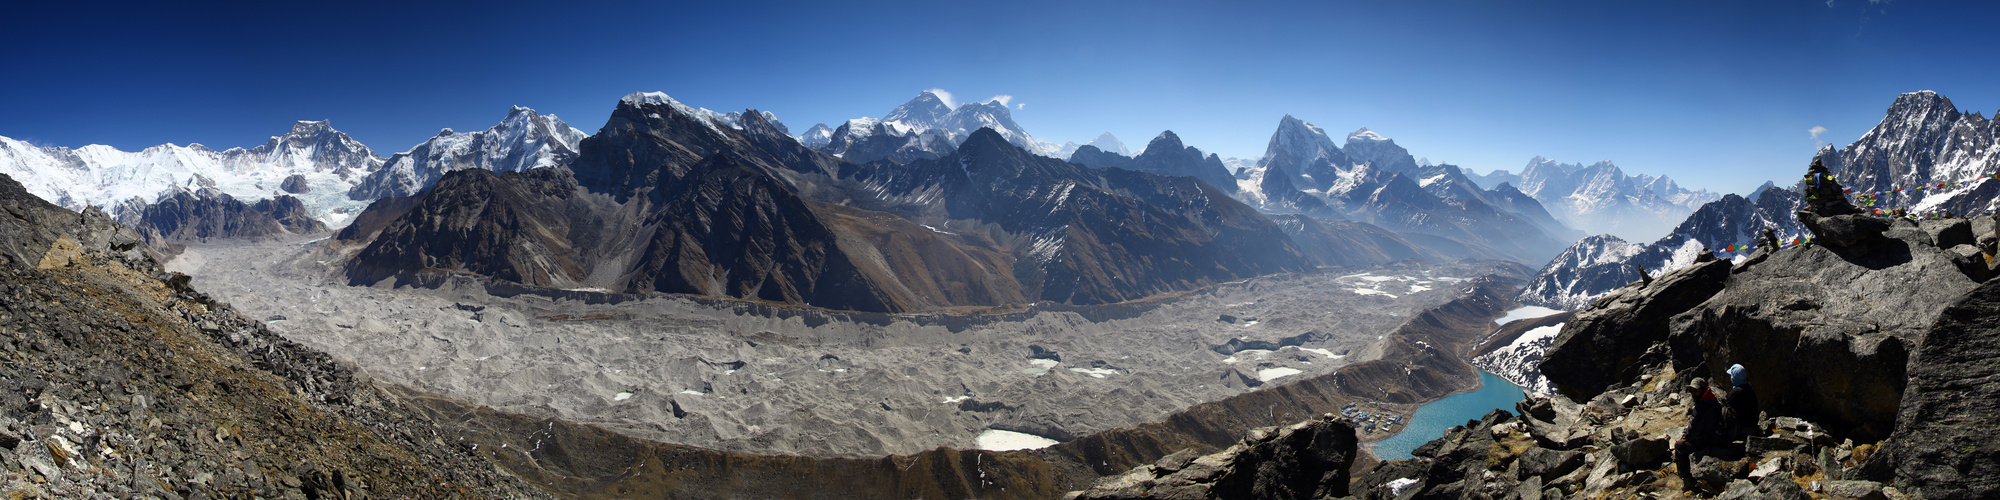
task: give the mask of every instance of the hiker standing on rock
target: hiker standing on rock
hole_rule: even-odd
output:
[[[1690,423],[1682,437],[1674,443],[1673,453],[1678,475],[1685,481],[1692,481],[1691,457],[1694,453],[1705,450],[1720,442],[1720,426],[1722,418],[1723,406],[1704,378],[1695,378],[1689,383],[1688,390],[1694,401]]]

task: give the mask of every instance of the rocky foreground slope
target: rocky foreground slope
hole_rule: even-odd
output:
[[[78,214],[35,198],[10,179],[0,175],[0,325],[0,472],[0,487],[13,498],[184,497],[425,497],[540,496],[532,486],[501,472],[471,449],[440,439],[425,422],[407,418],[416,408],[366,382],[347,366],[284,339],[187,286],[187,276],[167,274],[144,251],[137,233],[92,208]]]
[[[1332,484],[1341,458],[1336,440],[1304,439],[1329,430],[1323,423],[1255,434],[1238,448],[1189,462],[1164,460],[1073,495],[1088,498],[1223,498],[1225,479],[1251,474],[1267,485],[1309,485],[1265,490],[1272,498],[1627,498],[1631,497],[1804,498],[1990,498],[2000,493],[2000,441],[1996,441],[1995,355],[2000,355],[2000,282],[1991,281],[1997,241],[1994,218],[1916,221],[1857,215],[1837,197],[1821,197],[1798,216],[1818,237],[1813,244],[1759,252],[1736,264],[1704,255],[1691,266],[1622,287],[1566,320],[1540,368],[1560,393],[1517,403],[1514,413],[1495,411],[1413,451],[1416,458],[1379,463],[1354,472],[1349,485]],[[1683,388],[1696,377],[1725,382],[1727,366],[1746,365],[1762,411],[1757,429],[1737,448],[1697,459],[1684,480],[1671,462],[1670,448],[1687,426],[1691,403]]]

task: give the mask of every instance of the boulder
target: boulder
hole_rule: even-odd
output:
[[[1703,456],[1693,463],[1691,475],[1696,482],[1719,491],[1731,482],[1744,476],[1744,468],[1740,462],[1722,459],[1714,456]]]
[[[1638,361],[1653,346],[1666,340],[1670,318],[1700,304],[1721,291],[1730,275],[1730,262],[1723,260],[1710,260],[1694,264],[1659,277],[1650,284],[1635,284],[1613,291],[1591,308],[1575,314],[1545,352],[1541,372],[1565,395],[1576,401],[1589,400],[1613,385],[1621,384],[1645,366]]]
[[[1531,479],[1537,481],[1537,486],[1543,481],[1549,481],[1573,472],[1583,464],[1585,454],[1577,451],[1560,451],[1536,447],[1524,451],[1517,460],[1519,474],[1519,478],[1525,482]]]
[[[1151,467],[1141,467],[1124,475],[1107,478],[1092,489],[1071,494],[1071,498],[1090,499],[1156,498],[1248,498],[1301,499],[1347,496],[1350,468],[1358,450],[1358,439],[1352,426],[1336,419],[1319,419],[1252,436],[1244,443],[1215,454],[1193,459],[1183,454],[1169,455]]]
[[[1670,447],[1666,439],[1662,438],[1633,439],[1617,445],[1611,448],[1613,454],[1620,463],[1631,469],[1649,469],[1657,467],[1669,458]]]
[[[1991,498],[2000,495],[2000,432],[2000,385],[1991,382],[2000,376],[2000,365],[1993,362],[2000,354],[2000,282],[1988,282],[1962,297],[1942,312],[1910,362],[1908,387],[1902,397],[1894,434],[1872,459],[1894,464],[1894,476],[1900,489],[1918,498]]]
[[[1862,251],[1870,249],[1872,244],[1881,241],[1881,236],[1893,226],[1891,220],[1865,215],[1850,215],[1822,217],[1801,211],[1798,215],[1801,224],[1813,233],[1815,243],[1832,247]]]

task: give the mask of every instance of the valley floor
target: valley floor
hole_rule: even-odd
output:
[[[851,457],[909,454],[941,446],[973,449],[980,434],[998,428],[1062,440],[1159,419],[1193,405],[1330,372],[1342,366],[1381,357],[1381,339],[1415,314],[1461,295],[1468,279],[1495,271],[1476,264],[1386,266],[1364,272],[1332,270],[1262,277],[1141,303],[1088,307],[1042,306],[1000,315],[883,315],[842,313],[666,295],[635,296],[546,290],[518,294],[469,277],[445,279],[435,288],[349,287],[333,267],[344,254],[320,241],[192,246],[167,267],[195,276],[195,286],[253,316],[288,338],[356,363],[374,377],[509,411],[596,424],[639,438],[739,452]]]

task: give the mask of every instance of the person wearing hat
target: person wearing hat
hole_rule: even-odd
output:
[[[1706,379],[1697,377],[1690,382],[1687,389],[1694,402],[1690,423],[1682,437],[1674,443],[1673,453],[1678,475],[1682,478],[1685,484],[1692,481],[1691,463],[1692,455],[1720,443],[1722,439],[1720,426],[1724,407],[1711,389]]]
[[[1747,380],[1747,370],[1741,364],[1734,364],[1728,370],[1732,386],[1724,400],[1725,406],[1734,417],[1725,425],[1731,429],[1727,439],[1733,440],[1745,438],[1760,430],[1758,425],[1760,410],[1756,393]]]

